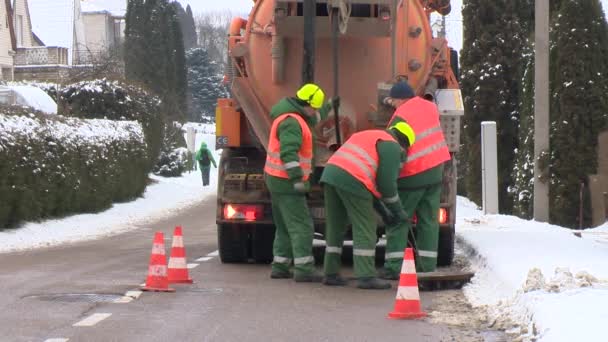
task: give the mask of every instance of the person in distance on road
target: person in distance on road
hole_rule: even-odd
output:
[[[416,251],[416,268],[418,272],[431,272],[436,270],[439,232],[438,214],[440,206],[440,196],[442,187],[444,163],[451,158],[440,123],[439,113],[436,104],[415,95],[414,91],[407,82],[402,81],[394,84],[390,91],[390,97],[387,102],[397,109],[389,122],[389,127],[406,121],[413,129],[417,137],[416,142],[407,149],[407,159],[400,172],[398,182],[399,197],[404,210],[409,219],[416,213],[417,218]],[[386,229],[386,236],[387,240],[384,269],[380,273],[380,278],[398,280],[411,226],[409,220],[399,221],[397,225],[389,225]]]
[[[209,185],[210,173],[210,168],[212,163],[215,168],[217,168],[216,162],[211,152],[208,148],[206,143],[202,142],[199,149],[196,154],[195,159],[199,164],[200,171],[201,171],[203,186],[204,187]]]
[[[276,229],[273,247],[273,257],[271,279],[284,279],[293,277],[296,282],[320,282],[323,277],[315,272],[312,250],[314,227],[305,196],[310,189],[310,179],[314,164],[314,127],[320,119],[324,119],[331,108],[329,104],[324,105],[325,95],[323,91],[317,84],[304,84],[297,92],[296,96],[281,99],[271,110],[272,125],[269,139],[266,163],[264,169],[266,183],[271,195],[273,217]],[[294,265],[294,275],[289,271],[292,261]]]
[[[397,190],[397,179],[404,154],[403,149],[415,142],[415,136],[410,126],[405,122],[401,122],[385,130],[369,130],[355,133],[329,159],[321,178],[324,187],[326,220],[326,246],[324,264],[324,284],[332,286],[344,286],[346,282],[339,274],[344,236],[349,220],[352,225],[354,270],[358,280],[357,287],[364,289],[388,289],[392,285],[377,278],[375,267],[375,252],[377,229],[374,201],[379,198],[390,211],[395,220],[405,220],[406,216],[401,206]]]

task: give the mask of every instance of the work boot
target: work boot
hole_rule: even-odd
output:
[[[376,277],[363,277],[365,278],[360,278],[358,279],[357,288],[364,289],[389,289],[391,288],[391,284],[380,279]]]
[[[378,270],[378,277],[382,279],[389,280],[399,280],[400,275],[385,268]]]
[[[273,279],[289,279],[293,278],[293,274],[290,272],[281,271],[277,271],[273,270],[271,273],[270,278]]]
[[[294,277],[295,282],[312,282],[316,283],[322,281],[323,277],[322,275],[316,272],[312,272],[314,273],[304,274],[296,274]]]
[[[347,285],[347,281],[339,275],[337,274],[333,274],[329,275],[326,275],[323,280],[323,284],[330,286],[345,286]]]

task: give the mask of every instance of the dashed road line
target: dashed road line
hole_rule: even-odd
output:
[[[138,299],[142,293],[142,291],[136,290],[130,290],[132,291],[127,291],[125,295],[126,296],[130,297],[134,299]]]
[[[66,342],[70,340],[67,338],[49,338],[51,339],[47,339],[43,342]]]
[[[198,262],[205,262],[210,260],[214,258],[212,257],[208,257],[208,256],[206,257],[202,257],[195,260]]]
[[[134,299],[131,297],[127,296],[123,296],[113,301],[113,303],[117,303],[124,304],[129,303]]]
[[[219,256],[219,251],[217,250],[213,252],[212,252],[206,255],[209,257],[214,257]]]
[[[200,265],[197,263],[188,263],[187,266],[188,269],[192,269]]]
[[[109,313],[95,313],[84,319],[74,324],[73,325],[73,326],[78,327],[88,327],[93,326],[111,316],[113,314]]]

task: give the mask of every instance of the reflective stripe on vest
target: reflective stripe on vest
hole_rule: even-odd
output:
[[[401,170],[400,178],[411,176],[423,172],[439,165],[442,163],[451,159],[448,147],[441,127],[439,114],[435,104],[420,97],[415,97],[402,105],[397,109],[390,121],[392,122],[397,117],[407,122],[413,129],[416,134],[416,140],[414,144],[408,148],[407,160]]]
[[[276,118],[273,123],[271,129],[266,161],[264,172],[270,175],[281,178],[288,179],[288,170],[296,168],[301,168],[303,173],[303,181],[308,180],[312,170],[313,142],[312,133],[308,125],[300,115],[291,113],[287,113]],[[280,125],[283,121],[290,117],[296,119],[300,126],[302,133],[302,143],[298,152],[299,160],[285,163],[281,159],[280,153],[281,151],[281,145],[277,132]]]
[[[327,163],[339,167],[348,173],[364,185],[375,197],[380,198],[381,196],[376,187],[376,178],[379,161],[376,145],[377,141],[386,141],[397,142],[388,132],[381,130],[368,130],[353,134],[330,158]]]

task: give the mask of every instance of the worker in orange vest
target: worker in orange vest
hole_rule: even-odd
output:
[[[407,151],[407,159],[400,172],[398,182],[399,196],[407,217],[411,218],[415,213],[417,218],[416,233],[416,268],[418,272],[430,272],[435,271],[437,264],[439,229],[438,216],[443,177],[444,163],[451,158],[442,130],[437,106],[433,103],[415,95],[414,91],[407,82],[398,82],[391,88],[388,102],[397,109],[389,122],[389,127],[405,121],[412,127],[416,135],[416,141]],[[379,273],[382,279],[399,279],[404,250],[406,246],[411,227],[411,220],[404,220],[395,225],[389,225],[386,229],[386,236],[387,240],[384,269]]]
[[[406,219],[405,214],[401,206],[397,190],[397,180],[402,160],[405,156],[403,150],[415,141],[415,136],[410,126],[403,121],[387,130],[369,130],[355,133],[336,151],[328,161],[321,178],[324,189],[326,220],[326,246],[324,264],[324,284],[334,286],[343,286],[347,283],[339,274],[344,237],[349,221],[352,225],[354,270],[358,280],[357,287],[364,289],[388,289],[392,285],[377,278],[375,266],[375,249],[377,238],[377,225],[374,206],[374,201],[379,198],[388,208],[395,218],[402,221]]]
[[[316,84],[306,84],[297,91],[296,97],[283,98],[272,109],[270,114],[273,119],[269,140],[266,163],[264,168],[266,184],[271,194],[273,220],[276,228],[273,249],[273,258],[271,278],[280,279],[294,278],[296,282],[320,282],[323,276],[314,272],[314,261],[312,250],[314,227],[306,199],[306,194],[310,188],[310,177],[313,171],[313,161],[314,127],[319,119],[324,119],[331,108],[329,104],[323,105],[325,96],[323,90]],[[289,271],[293,261],[294,267],[294,275]]]

